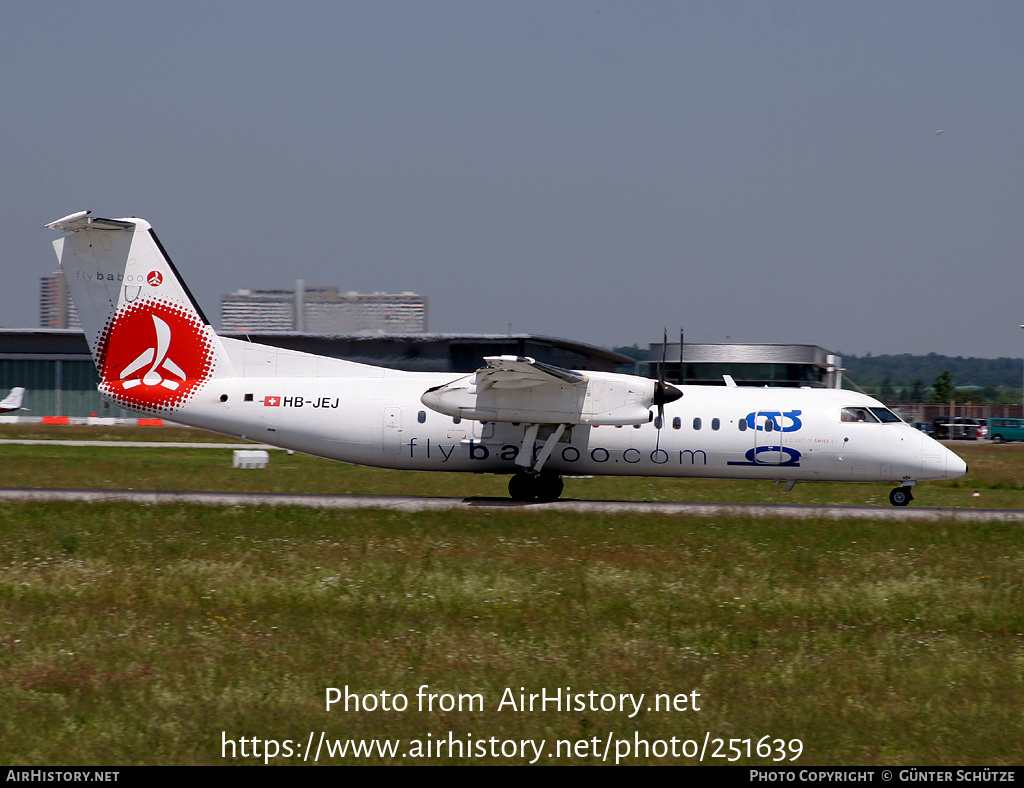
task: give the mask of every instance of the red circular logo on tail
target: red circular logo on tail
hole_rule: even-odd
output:
[[[172,410],[186,403],[210,377],[213,363],[213,348],[205,327],[192,312],[165,302],[146,302],[126,308],[116,316],[106,336],[106,344],[101,354],[101,390],[123,405],[148,410]]]
[[[147,283],[154,287],[158,286],[162,283],[163,279],[162,274],[158,271],[154,270],[149,273],[147,277]]]

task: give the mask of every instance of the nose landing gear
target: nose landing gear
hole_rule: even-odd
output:
[[[907,506],[913,499],[912,491],[910,486],[895,487],[890,493],[889,496],[890,503],[894,506]]]

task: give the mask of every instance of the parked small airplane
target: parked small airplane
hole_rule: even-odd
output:
[[[891,504],[905,506],[917,481],[956,478],[967,472],[963,459],[905,423],[875,399],[844,390],[738,387],[726,376],[726,386],[675,386],[639,376],[564,369],[517,356],[492,356],[472,375],[405,372],[219,337],[184,284],[149,224],[137,218],[102,219],[84,210],[46,225],[67,234],[53,242],[100,374],[99,390],[106,399],[133,411],[336,460],[379,467],[511,474],[509,493],[516,500],[555,500],[563,490],[561,474],[674,476],[785,481],[787,491],[798,481],[892,482]]]
[[[14,387],[7,396],[0,403],[0,413],[5,413],[21,409],[23,398],[25,391],[25,387]]]

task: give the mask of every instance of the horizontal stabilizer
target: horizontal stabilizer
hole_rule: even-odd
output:
[[[134,222],[127,220],[117,220],[100,218],[91,216],[91,211],[80,211],[44,225],[48,228],[68,232],[73,232],[87,228],[94,229],[125,230],[135,226]]]

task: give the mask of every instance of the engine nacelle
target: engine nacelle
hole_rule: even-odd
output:
[[[423,404],[435,411],[454,417],[496,422],[570,424],[622,426],[647,423],[653,417],[649,409],[657,403],[656,394],[661,384],[665,402],[681,397],[679,390],[650,379],[622,374],[564,370],[537,363],[531,359],[512,357],[487,358],[488,365],[475,373],[427,391],[420,397]]]

